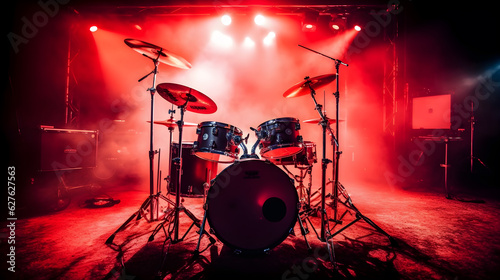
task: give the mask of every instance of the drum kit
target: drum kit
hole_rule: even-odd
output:
[[[282,95],[287,99],[310,95],[321,118],[308,120],[302,123],[322,125],[323,131],[323,152],[321,162],[322,170],[321,205],[318,209],[311,204],[311,174],[313,165],[318,162],[315,142],[303,140],[300,134],[300,120],[290,117],[273,119],[262,123],[256,128],[249,128],[256,133],[257,140],[249,151],[247,147],[248,137],[244,137],[241,129],[229,124],[213,121],[207,121],[197,124],[184,122],[185,111],[202,114],[211,114],[217,111],[217,105],[209,97],[198,91],[184,85],[169,83],[155,84],[159,63],[183,69],[192,68],[189,62],[163,48],[146,42],[133,39],[125,39],[126,45],[154,62],[154,69],[138,82],[153,74],[153,85],[148,90],[151,94],[150,147],[150,195],[137,211],[117,230],[107,239],[106,244],[111,244],[116,234],[124,229],[135,218],[139,219],[146,213],[150,214],[148,221],[159,220],[158,207],[160,198],[174,207],[166,210],[162,221],[152,233],[150,240],[162,229],[170,243],[181,242],[194,225],[200,229],[195,255],[199,254],[201,238],[206,234],[212,245],[215,241],[211,234],[238,253],[267,252],[282,242],[291,234],[298,220],[306,245],[311,250],[307,237],[307,222],[314,227],[308,217],[319,211],[321,215],[321,235],[314,229],[320,241],[326,242],[330,260],[334,263],[332,238],[359,219],[363,219],[394,242],[391,237],[356,209],[344,188],[338,181],[338,163],[340,154],[338,140],[338,106],[338,75],[339,65],[348,65],[334,58],[337,73],[308,78],[293,86]],[[170,133],[170,149],[168,185],[168,192],[175,196],[175,202],[161,194],[160,187],[154,188],[153,167],[154,157],[158,152],[153,149],[153,128],[154,124],[166,126]],[[315,98],[316,90],[337,80],[337,118],[327,118]],[[335,168],[333,194],[326,195],[326,169],[331,160],[326,158],[326,131],[329,130],[335,154]],[[356,212],[356,220],[331,235],[329,223],[342,224],[337,218],[337,202]],[[172,104],[171,117],[164,121],[154,121],[153,114],[155,92]],[[182,197],[204,197],[204,215],[201,221],[180,203]],[[186,214],[193,222],[185,234],[179,239],[180,212]],[[183,127],[196,127],[197,140],[193,142],[183,142]],[[334,219],[328,218],[325,203],[327,196],[334,202],[328,205],[334,209]],[[300,175],[295,176],[286,168],[292,165],[300,170]],[[179,132],[178,143],[173,142],[172,133],[176,126]],[[231,164],[216,175],[218,163]],[[179,108],[180,120],[173,119],[174,105]],[[304,177],[310,176],[308,187],[304,186]],[[330,129],[330,124],[336,124],[336,134]],[[210,233],[205,230],[205,224],[208,220]],[[343,196],[345,200],[341,202],[339,195]],[[170,229],[167,235],[165,224]],[[258,146],[259,155],[255,152]]]

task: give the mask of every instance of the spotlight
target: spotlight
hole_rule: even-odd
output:
[[[341,31],[345,29],[345,22],[342,18],[338,17],[333,18],[333,16],[329,23],[329,27],[334,31]]]
[[[221,17],[221,21],[223,25],[228,26],[232,23],[232,19],[230,15],[226,14]]]
[[[246,37],[244,40],[243,45],[246,47],[253,47],[255,46],[255,42],[249,37]]]
[[[302,31],[307,32],[312,32],[316,30],[317,26],[317,21],[319,14],[319,13],[312,11],[308,11],[304,13],[302,24]]]
[[[273,31],[269,32],[268,34],[263,40],[264,45],[267,45],[268,46],[272,44],[276,36],[275,32],[271,32]]]
[[[254,18],[254,20],[255,24],[260,26],[264,25],[265,21],[265,17],[261,14],[257,14]]]
[[[88,29],[92,32],[96,32],[98,29],[98,27],[94,25],[92,26]]]
[[[217,30],[211,33],[211,41],[217,46],[224,48],[230,48],[233,44],[233,39],[229,36]]]
[[[348,23],[348,29],[353,29],[358,32],[360,32],[364,27],[367,22],[367,20],[368,14],[363,13],[359,12],[361,13],[354,13],[349,16]]]

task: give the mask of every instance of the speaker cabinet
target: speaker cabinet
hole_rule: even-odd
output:
[[[98,140],[98,130],[84,130],[64,129],[48,128],[42,127],[39,134],[40,138],[39,143],[39,171],[46,171],[69,170],[96,167],[96,163]]]

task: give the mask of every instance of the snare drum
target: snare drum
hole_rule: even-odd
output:
[[[237,159],[239,152],[238,146],[241,142],[242,137],[242,133],[241,129],[231,125],[219,122],[209,121],[207,122],[203,122],[199,124],[197,129],[198,139],[194,144],[193,151],[195,155],[203,159],[216,162],[226,163],[230,163]]]
[[[304,141],[303,146],[304,144],[304,149],[296,155],[288,157],[277,159],[271,160],[274,164],[279,165],[289,165],[304,166],[308,166],[312,165],[317,162],[316,144],[311,141]]]
[[[299,133],[300,127],[300,123],[298,119],[294,118],[278,118],[276,119],[270,120],[259,125],[257,129],[257,134],[260,140],[259,148],[261,156],[268,159],[282,158],[294,155],[300,152],[303,148],[303,140]]]

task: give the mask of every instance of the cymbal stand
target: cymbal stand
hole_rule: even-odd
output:
[[[201,225],[201,221],[195,217],[193,213],[180,204],[180,194],[182,174],[182,143],[183,129],[184,121],[183,123],[185,109],[192,95],[188,94],[188,99],[183,105],[179,106],[181,117],[179,121],[177,122],[179,130],[179,143],[178,157],[172,160],[178,167],[178,180],[176,183],[176,192],[175,207],[173,210],[173,222],[170,218],[172,215],[165,215],[170,219],[166,219],[156,227],[149,239],[149,242],[153,240],[155,235],[163,228],[165,233],[165,224],[167,223],[171,226],[173,226],[172,233],[173,231],[173,237],[168,234],[166,241],[170,240],[172,244],[174,244],[183,241],[191,229],[194,225],[200,228],[200,235],[203,234],[207,235],[209,238],[211,243],[214,244],[215,240]],[[192,220],[192,223],[188,229],[180,239],[179,237],[179,228],[180,224],[179,217],[180,211],[181,211]]]
[[[170,175],[171,170],[172,156],[172,152],[173,134],[174,126],[170,126],[168,127],[169,133],[169,153],[168,168],[169,174],[165,179],[167,183],[167,193],[168,191],[168,186],[170,185],[171,181],[171,173]],[[170,114],[170,119],[168,120],[173,120],[174,118],[175,111],[172,103],[172,109],[169,109],[168,113]]]
[[[140,82],[152,74],[153,74],[153,78],[152,87],[147,90],[150,92],[151,97],[150,122],[150,139],[149,162],[149,177],[150,195],[143,203],[138,210],[131,215],[105,242],[107,244],[111,244],[113,241],[117,233],[125,229],[130,222],[135,218],[138,220],[140,219],[142,214],[149,208],[149,220],[146,216],[146,220],[149,222],[154,221],[158,219],[154,214],[154,210],[158,205],[158,199],[161,198],[170,203],[172,202],[160,194],[154,194],[154,155],[158,152],[153,149],[153,136],[154,114],[154,96],[156,92],[156,80],[158,69],[160,54],[156,58],[152,58],[148,56],[144,55],[146,57],[152,60],[154,64],[154,69],[149,73],[137,81]]]
[[[329,256],[331,263],[336,267],[335,257],[333,248],[335,247],[331,244],[328,238],[327,238],[329,234],[328,219],[326,211],[325,195],[326,193],[326,175],[327,165],[332,161],[326,158],[326,132],[329,127],[328,123],[329,123],[322,111],[322,105],[318,104],[316,98],[315,99],[316,92],[310,84],[309,77],[306,77],[307,82],[306,83],[310,89],[311,97],[314,100],[315,108],[318,112],[321,118],[320,124],[322,127],[322,143],[323,147],[322,152],[322,162],[321,160],[322,171],[321,178],[322,176],[321,191],[321,206],[320,210],[321,216],[321,225],[320,236],[318,236],[319,240],[326,243]],[[334,142],[338,145],[337,141]]]
[[[336,136],[329,130],[335,143],[335,174],[333,184],[333,201],[332,206],[334,213],[334,217],[329,221],[333,221],[335,225],[343,223],[338,219],[337,220],[338,212],[339,194],[341,194],[345,197],[346,201],[341,204],[345,205],[348,208],[356,212],[356,219],[351,222],[336,232],[324,237],[328,239],[332,238],[361,219],[370,225],[379,232],[387,237],[391,243],[392,247],[397,245],[396,240],[371,220],[360,212],[354,205],[346,190],[339,180],[339,165],[341,152],[339,142],[339,101],[340,97],[339,84],[339,77],[340,79],[339,71],[340,65],[349,66],[349,65],[341,61],[310,49],[308,49],[328,58],[335,62],[335,69],[337,77],[336,80],[335,102],[336,112]],[[323,128],[323,148],[326,140],[325,137],[325,128]],[[325,196],[323,193],[322,198],[322,212],[324,209],[324,202]],[[318,109],[318,111],[324,120],[324,117]],[[314,96],[311,91],[311,96]],[[341,216],[344,217],[345,213]],[[323,149],[323,155],[325,152]]]

